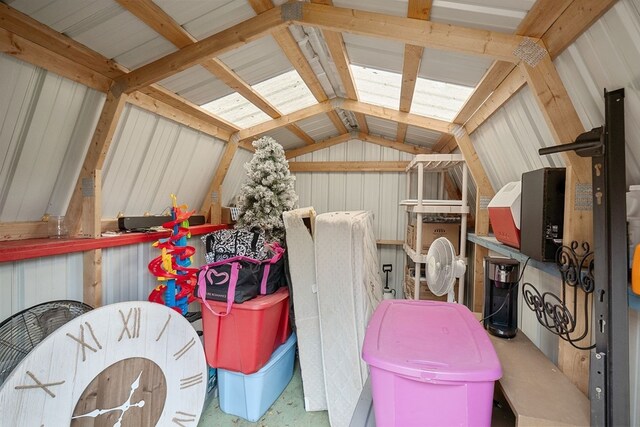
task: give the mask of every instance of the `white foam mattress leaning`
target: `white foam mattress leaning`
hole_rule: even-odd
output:
[[[368,375],[366,363],[360,358],[367,323],[382,297],[382,287],[379,274],[377,249],[373,228],[373,217],[371,213],[362,211],[319,214],[315,222],[315,233],[313,238],[302,220],[313,212],[313,208],[305,208],[283,214],[287,236],[287,243],[302,376],[306,411],[328,409],[330,422],[333,427],[348,426]]]
[[[382,298],[382,289],[378,268],[378,258],[375,238],[373,231],[373,217],[370,212],[360,211],[327,213],[319,215],[316,220],[315,233],[315,255],[321,342],[325,384],[330,422],[333,427],[348,426],[357,403],[359,396],[368,376],[367,364],[360,358],[367,324],[373,312]]]
[[[312,235],[303,220],[307,219],[310,224],[315,220],[315,212],[312,206],[283,213],[286,235],[287,250],[292,287],[291,292],[293,300],[296,328],[298,339],[298,348],[303,386],[304,402],[306,411],[318,411],[327,409],[327,404],[324,380],[317,293],[314,243]]]

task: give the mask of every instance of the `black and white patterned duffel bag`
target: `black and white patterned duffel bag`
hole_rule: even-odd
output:
[[[205,258],[207,263],[211,263],[237,256],[246,256],[261,261],[268,259],[269,255],[264,236],[262,232],[247,230],[249,229],[226,229],[213,232],[203,236],[201,238],[205,246]]]

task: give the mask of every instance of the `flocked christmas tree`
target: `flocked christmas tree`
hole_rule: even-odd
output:
[[[256,151],[251,161],[245,165],[248,176],[241,189],[238,199],[239,214],[236,227],[257,228],[264,230],[267,241],[273,241],[284,242],[284,224],[282,218],[282,213],[294,208],[298,198],[294,190],[294,183],[295,177],[290,174],[288,164],[282,146],[271,137],[265,136],[253,142]]]

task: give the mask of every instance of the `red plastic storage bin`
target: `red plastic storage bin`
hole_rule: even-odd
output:
[[[217,316],[201,303],[205,354],[207,362],[210,366],[248,374],[254,373],[261,369],[268,361],[274,350],[287,340],[291,332],[289,321],[289,289],[285,287],[270,295],[260,296],[240,304],[233,304],[229,314],[225,316]],[[207,300],[212,309],[218,312],[225,312],[227,303]]]

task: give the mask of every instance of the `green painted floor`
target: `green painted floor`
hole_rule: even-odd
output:
[[[248,426],[255,427],[285,427],[289,426],[302,427],[326,427],[330,426],[327,411],[311,412],[306,412],[304,408],[302,385],[299,363],[296,358],[293,378],[282,394],[261,419],[254,423],[239,417],[226,414],[220,410],[218,399],[214,399],[204,411],[200,420],[199,427],[229,426],[240,427]]]
[[[209,407],[205,409],[200,420],[199,427],[224,427],[228,426],[237,427],[285,427],[289,426],[302,427],[330,427],[327,411],[311,412],[306,412],[304,408],[301,374],[298,359],[296,358],[293,378],[283,393],[261,419],[254,423],[239,417],[226,414],[219,409],[218,398],[213,399]],[[497,392],[495,398],[499,405],[494,405],[492,416],[492,427],[515,427],[515,418],[502,394]]]

